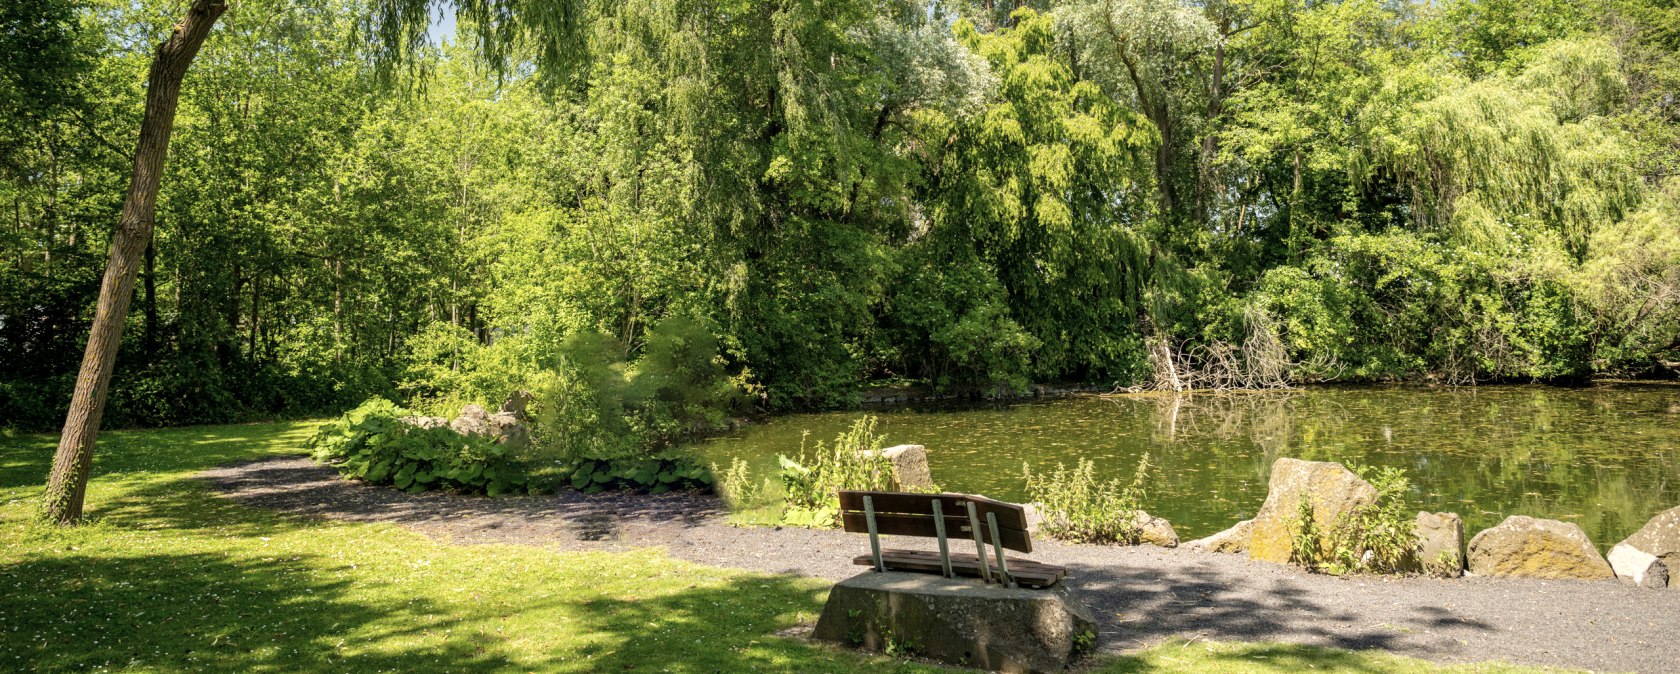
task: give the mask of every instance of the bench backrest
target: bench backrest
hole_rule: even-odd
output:
[[[894,492],[840,490],[839,495],[842,522],[846,532],[868,533],[863,496],[871,497],[878,534],[924,537],[937,537],[937,529],[934,522],[933,501],[938,500],[944,515],[945,532],[948,537],[959,540],[971,538],[973,533],[967,507],[970,502],[975,505],[982,539],[987,545],[1000,544],[1003,548],[1025,553],[1032,551],[1024,506],[973,495],[949,493],[929,494]],[[988,512],[996,516],[998,527],[998,541],[993,541],[987,522]]]

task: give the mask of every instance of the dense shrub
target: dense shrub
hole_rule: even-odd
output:
[[[719,359],[717,341],[704,327],[693,321],[673,318],[661,321],[651,329],[640,359],[627,361],[625,346],[612,337],[592,330],[573,333],[561,344],[557,367],[535,379],[535,438],[548,454],[568,459],[615,459],[644,457],[679,440],[723,427],[742,399],[740,383],[726,375]]]
[[[907,487],[896,482],[891,460],[881,454],[886,438],[876,432],[877,417],[865,416],[854,423],[850,429],[837,435],[831,446],[819,441],[814,449],[808,451],[802,442],[798,459],[778,455],[785,500],[784,523],[800,526],[827,527],[836,526],[839,518],[838,490],[906,491]]]
[[[402,421],[411,413],[382,398],[373,398],[321,428],[308,442],[315,459],[335,466],[341,475],[375,484],[387,484],[413,492],[442,488],[493,495],[526,491],[530,487],[526,464],[510,452],[508,447],[484,436],[459,434],[446,427],[421,428]]]
[[[715,480],[708,468],[682,455],[653,455],[604,459],[557,457],[541,447],[515,447],[482,435],[462,435],[447,427],[422,428],[403,420],[413,413],[381,398],[373,398],[321,428],[308,442],[316,460],[334,465],[344,477],[364,480],[372,484],[387,484],[413,492],[446,488],[464,492],[494,495],[572,488],[591,493],[617,488],[658,493],[681,489],[708,490]]]

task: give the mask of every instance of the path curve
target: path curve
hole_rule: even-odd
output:
[[[1608,671],[1680,672],[1680,650],[1673,649],[1676,619],[1680,617],[1680,590],[1641,590],[1610,581],[1330,577],[1226,554],[1155,548],[1074,545],[1037,542],[1031,559],[1070,567],[1072,583],[1098,615],[1104,651],[1128,651],[1173,638],[1289,642],[1354,649],[1374,648],[1442,662],[1501,661]],[[339,479],[335,472],[301,457],[229,465],[202,473],[220,494],[243,504],[339,520],[397,523],[438,539],[464,544],[513,543],[563,550],[612,551],[661,546],[675,557],[705,564],[839,580],[861,571],[848,561],[868,548],[863,537],[834,531],[728,526],[716,498],[677,493],[654,496],[610,493],[488,498],[430,492],[416,495]],[[894,547],[917,547],[931,540],[894,538]]]

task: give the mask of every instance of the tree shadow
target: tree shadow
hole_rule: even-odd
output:
[[[91,478],[96,479],[134,473],[154,473],[190,470],[256,457],[304,453],[303,444],[318,424],[314,422],[282,422],[230,425],[108,431],[101,434],[95,449]],[[0,489],[45,485],[58,437],[51,434],[21,434],[13,436],[0,436]]]
[[[0,606],[5,606],[5,629],[0,631],[0,671],[89,671],[100,667],[155,671],[300,672],[399,671],[417,669],[486,672],[508,669],[511,664],[489,647],[498,637],[482,633],[429,646],[390,647],[416,632],[448,630],[455,621],[424,599],[407,598],[374,605],[345,598],[351,582],[341,569],[309,556],[254,560],[202,553],[98,556],[70,552],[61,556],[25,560],[0,566]]]
[[[716,585],[690,588],[661,596],[602,599],[582,604],[579,628],[599,637],[585,653],[592,661],[586,671],[736,672],[760,671],[838,672],[879,671],[917,672],[950,671],[938,667],[823,646],[774,634],[794,623],[815,621],[828,591],[824,585],[798,576],[740,576]]]
[[[1449,638],[1419,639],[1411,636],[1426,633],[1489,633],[1496,628],[1484,622],[1465,618],[1437,606],[1410,606],[1394,612],[1398,616],[1386,622],[1373,623],[1370,614],[1329,602],[1322,588],[1313,592],[1293,578],[1254,579],[1227,569],[1192,566],[1171,570],[1081,564],[1071,566],[1073,580],[1097,613],[1110,649],[1140,647],[1191,636],[1217,641],[1264,642],[1284,641],[1353,650],[1376,649],[1420,655],[1460,655],[1457,642]],[[1310,654],[1310,648],[1291,652],[1302,658]]]

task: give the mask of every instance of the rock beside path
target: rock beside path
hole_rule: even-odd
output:
[[[1549,579],[1570,579],[1593,580],[1614,578],[1613,570],[1579,526],[1561,521],[1512,515],[1499,525],[1478,533],[1470,542],[1468,548],[1468,570],[1476,575]]]
[[[1277,563],[1289,563],[1291,555],[1293,534],[1299,525],[1297,517],[1303,497],[1311,500],[1313,519],[1322,536],[1327,536],[1339,522],[1361,509],[1375,502],[1377,495],[1375,488],[1339,463],[1306,461],[1290,458],[1279,458],[1273,464],[1269,481],[1268,494],[1255,519],[1248,551],[1252,559]],[[1320,539],[1320,545],[1326,545],[1327,541]]]
[[[894,651],[985,670],[1009,672],[1060,672],[1077,656],[1094,648],[1098,628],[1093,614],[1066,582],[1047,590],[1011,589],[970,579],[949,579],[938,575],[890,572],[862,573],[835,584],[811,637],[854,647]]]
[[[1640,587],[1654,589],[1666,588],[1669,584],[1669,571],[1667,566],[1660,558],[1623,543],[1613,547],[1607,555],[1607,560],[1618,578],[1626,583]]]
[[[1166,548],[1174,548],[1179,546],[1179,538],[1171,523],[1166,519],[1154,516],[1142,510],[1137,510],[1137,523],[1140,534],[1139,542]]]
[[[1466,556],[1463,520],[1455,513],[1441,512],[1437,513],[1419,512],[1415,521],[1415,530],[1418,541],[1416,556],[1418,569],[1431,575],[1451,578],[1462,575]]]
[[[1185,548],[1190,549],[1221,553],[1242,553],[1247,552],[1253,529],[1254,520],[1250,519],[1238,523],[1228,529],[1201,539],[1194,540],[1183,544]]]
[[[1613,548],[1611,563],[1618,577],[1643,587],[1680,587],[1680,580],[1672,577],[1680,571],[1680,506],[1658,514],[1639,530]],[[1661,575],[1661,584],[1657,584],[1657,575]],[[1617,550],[1624,550],[1621,554],[1617,555]]]

